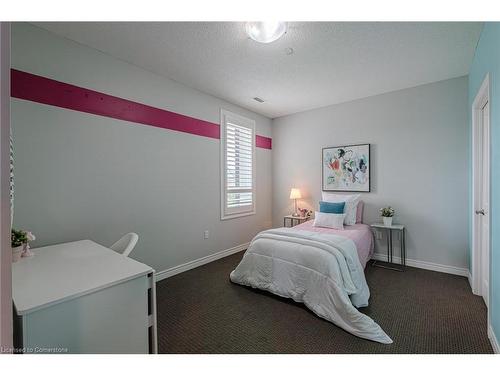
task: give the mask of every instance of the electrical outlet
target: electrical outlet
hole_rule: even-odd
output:
[[[376,239],[378,240],[382,240],[383,235],[381,231],[376,231]]]
[[[204,232],[204,239],[208,239],[209,237],[209,232],[210,231],[206,230]]]

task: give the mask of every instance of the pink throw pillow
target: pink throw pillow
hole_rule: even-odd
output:
[[[358,203],[357,207],[356,216],[356,223],[362,223],[363,212],[364,206],[364,202],[360,200]]]

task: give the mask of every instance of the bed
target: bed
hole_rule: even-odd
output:
[[[357,223],[353,225],[344,226],[344,230],[340,230],[313,226],[313,220],[310,220],[294,227],[294,229],[301,230],[311,231],[319,233],[327,233],[339,235],[350,239],[355,243],[360,262],[363,268],[365,268],[368,261],[372,257],[374,250],[374,245],[373,234],[370,226],[363,223]]]
[[[314,227],[312,220],[290,228],[282,228],[272,229],[261,232],[254,238],[237,267],[230,273],[231,282],[256,288],[303,303],[317,315],[333,323],[356,336],[386,344],[392,343],[391,339],[375,321],[360,312],[356,308],[367,306],[370,294],[364,274],[364,269],[373,252],[373,236],[368,225],[360,223],[348,226],[343,230]]]

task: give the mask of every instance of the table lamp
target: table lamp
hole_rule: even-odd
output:
[[[290,194],[290,199],[293,199],[294,201],[295,206],[295,210],[293,214],[293,216],[299,216],[298,212],[297,211],[297,199],[301,199],[301,193],[299,189],[297,188],[292,188]]]

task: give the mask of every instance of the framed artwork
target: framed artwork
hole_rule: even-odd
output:
[[[370,144],[362,144],[358,145],[351,145],[322,148],[322,191],[340,191],[363,192],[370,192]]]

